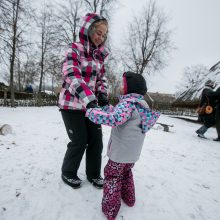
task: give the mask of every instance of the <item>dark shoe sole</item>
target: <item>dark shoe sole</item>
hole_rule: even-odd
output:
[[[201,136],[200,134],[196,135],[200,138],[207,139],[205,136]]]
[[[220,139],[213,139],[213,141],[218,142],[220,142]]]
[[[103,186],[99,186],[93,183],[92,184],[93,186],[98,189],[103,189]]]
[[[81,183],[79,184],[75,184],[69,183],[62,175],[61,177],[64,183],[68,185],[74,189],[76,189],[81,188],[82,184]]]
[[[95,188],[99,189],[103,189],[103,184],[102,186],[98,185],[94,182],[93,181],[88,179],[88,180]]]

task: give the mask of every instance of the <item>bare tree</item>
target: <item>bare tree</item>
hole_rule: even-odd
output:
[[[128,37],[126,38],[124,43],[122,59],[126,68],[137,73],[142,74],[145,72],[149,74],[156,70],[162,69],[167,62],[167,58],[170,52],[173,48],[171,44],[171,31],[166,30],[167,20],[166,16],[161,12],[153,1],[150,1],[146,8],[144,8],[141,14],[133,18],[133,22],[129,23]]]
[[[59,31],[59,43],[62,47],[62,45],[66,45],[77,40],[79,29],[80,15],[81,17],[82,11],[82,1],[78,0],[68,0],[68,2],[64,4],[60,4],[58,8],[58,13],[57,11],[56,19]]]
[[[10,80],[11,103],[11,107],[15,107],[14,96],[14,74],[16,57],[18,48],[22,48],[25,45],[23,36],[27,25],[27,21],[30,20],[30,15],[29,10],[31,9],[30,2],[23,0],[2,0],[0,6],[0,10],[1,27],[3,31],[0,33],[0,37],[1,41],[0,51],[4,51],[4,60],[5,64],[9,66]]]
[[[106,60],[105,66],[105,70],[106,74],[105,74],[108,81],[108,87],[109,93],[113,95],[113,96],[117,96],[119,93],[119,83],[121,79],[121,71],[119,71],[118,64],[118,59],[119,61],[120,57],[118,57],[116,52],[112,50],[109,54]]]
[[[178,86],[178,90],[176,96],[178,99],[187,100],[192,100],[199,97],[200,94],[204,86],[205,82],[208,77],[209,73],[209,71],[207,67],[203,65],[194,65],[196,66],[186,67],[183,72],[183,76],[179,85]]]
[[[6,25],[3,24],[6,22],[6,19],[3,20],[4,16],[5,18],[9,18],[8,17],[10,13],[10,12],[5,9],[8,8],[5,1],[0,1],[0,62],[1,64],[5,63],[5,60],[3,55],[4,51],[4,46],[2,45],[6,42],[4,42],[4,36],[5,38],[4,33],[5,33],[4,29]]]
[[[51,84],[52,94],[54,94],[54,88],[61,84],[62,78],[61,72],[62,66],[60,56],[56,55],[52,55],[54,56],[51,56],[49,60],[48,59],[49,66],[48,70],[49,76],[51,79]]]
[[[84,3],[85,3],[85,7],[91,12],[97,13],[107,18],[108,19],[110,19],[110,13],[116,6],[116,2],[117,4],[118,0],[85,0]]]
[[[41,11],[38,21],[39,33],[40,37],[40,41],[38,44],[40,51],[40,77],[38,93],[38,100],[37,102],[40,107],[42,104],[41,95],[42,89],[43,79],[45,76],[48,67],[48,63],[46,63],[46,62],[53,52],[53,51],[57,49],[56,47],[57,41],[57,35],[59,31],[55,23],[54,13],[52,7],[48,5],[44,5]]]
[[[185,88],[186,89],[200,85],[204,80],[207,76],[209,72],[207,67],[206,67],[203,65],[197,65],[193,66],[184,68],[183,75],[180,85],[181,88]]]
[[[24,91],[27,85],[33,85],[37,79],[39,70],[40,69],[38,64],[37,63],[36,59],[35,61],[36,54],[30,51],[27,51],[25,55],[26,56],[19,57],[17,58],[16,67],[16,71],[17,77],[15,77],[15,87],[17,87],[19,91]]]
[[[15,0],[17,1],[5,1],[5,5],[9,6],[12,12],[12,15],[6,14],[10,11],[9,10],[5,8],[5,10],[8,10],[4,13],[7,15],[5,20],[4,21],[4,30],[8,32],[9,36],[5,36],[4,35],[3,40],[10,48],[9,54],[10,56],[10,82],[11,102],[11,107],[13,107],[15,106],[14,99],[14,66],[16,53],[16,49],[20,32],[19,34],[18,31],[18,27],[19,13],[21,9],[20,6],[20,0]]]

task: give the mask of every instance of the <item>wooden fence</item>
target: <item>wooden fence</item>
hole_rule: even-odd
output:
[[[15,92],[15,106],[37,106],[37,93],[31,93],[19,92]],[[41,93],[42,105],[40,106],[53,106],[57,104],[57,98],[59,98],[55,95],[51,95],[43,92]],[[0,90],[0,106],[11,106],[11,102],[10,97],[11,96],[10,91],[4,90]]]
[[[195,117],[197,116],[197,114],[194,107],[185,107],[187,106],[181,107],[173,106],[172,103],[166,102],[162,102],[156,101],[153,106],[153,110],[155,110],[159,111],[164,114],[171,115],[177,115]],[[37,99],[37,93],[36,93],[15,92],[15,106],[38,106]],[[51,95],[43,92],[41,93],[42,105],[40,106],[53,106],[57,105],[58,95]],[[0,90],[0,106],[10,106],[10,92],[6,90]],[[118,102],[118,98],[110,95],[109,98],[109,102],[113,105],[115,106]],[[150,102],[149,105],[152,109],[151,103]]]

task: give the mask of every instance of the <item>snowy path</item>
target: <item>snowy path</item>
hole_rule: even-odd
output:
[[[60,169],[68,140],[60,114],[56,107],[32,108],[19,108],[13,109],[0,107],[0,124],[6,123],[11,125],[14,133],[0,138],[0,220],[7,220],[105,220],[104,216],[101,212],[100,206],[102,191],[94,188],[86,181],[84,170],[84,159],[79,170],[79,176],[84,180],[82,189],[74,190],[64,184],[60,178]],[[146,135],[145,143],[140,160],[136,164],[133,170],[136,186],[136,204],[133,208],[129,208],[123,203],[117,219],[130,220],[216,220],[220,220],[220,143],[197,138],[193,133],[200,125],[161,115],[160,121],[175,125],[169,133],[165,132],[157,125]],[[103,127],[104,141],[103,168],[107,161],[105,156],[107,143],[111,128]],[[215,128],[211,128],[207,133],[208,138],[216,138]]]

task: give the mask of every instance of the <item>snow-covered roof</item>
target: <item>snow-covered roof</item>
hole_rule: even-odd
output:
[[[175,101],[175,104],[180,104],[185,102],[189,103],[192,102],[192,105],[196,105],[194,104],[197,103],[200,97],[202,91],[204,87],[205,82],[210,79],[216,82],[218,88],[220,85],[220,61],[219,61],[209,69],[209,73],[205,77],[201,79],[201,82],[199,82],[195,85],[192,87],[187,89],[187,90],[180,92],[179,93]]]

